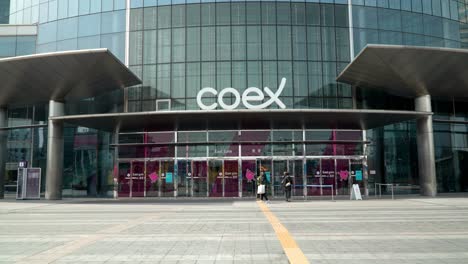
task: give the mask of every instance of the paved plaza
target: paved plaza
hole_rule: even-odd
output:
[[[357,263],[361,264],[380,263],[468,263],[468,198],[402,198],[395,200],[333,201],[295,201],[288,203],[277,200],[265,205],[254,200],[172,200],[168,199],[138,200],[109,200],[77,199],[52,202],[42,201],[18,201],[8,199],[0,201],[0,263],[226,263],[289,263],[291,255],[285,253],[289,244],[297,245],[299,253],[303,253],[310,263]],[[293,240],[286,243],[286,232]],[[277,230],[284,230],[284,235]]]

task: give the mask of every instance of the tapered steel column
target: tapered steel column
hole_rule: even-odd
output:
[[[62,199],[63,163],[63,146],[64,142],[63,135],[63,123],[59,122],[54,122],[49,119],[48,124],[48,134],[47,157],[46,184],[46,189],[45,198],[48,200],[58,200]],[[64,115],[64,104],[62,103],[51,100],[49,103],[49,117]]]
[[[432,116],[427,116],[417,120],[417,143],[418,151],[419,171],[420,191],[421,195],[435,197],[437,193],[437,183],[436,178],[435,157],[433,131]],[[432,112],[430,95],[424,95],[415,99],[415,111]]]
[[[0,130],[0,199],[4,199],[4,181],[6,172],[5,167],[6,163],[7,147],[7,131],[5,130]],[[7,112],[5,108],[0,108],[0,127],[7,127]]]

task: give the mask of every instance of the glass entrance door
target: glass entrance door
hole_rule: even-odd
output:
[[[336,193],[335,170],[335,159],[321,159],[321,165],[320,169],[321,169],[320,173],[323,186],[324,185],[331,185],[334,187],[335,195]],[[331,195],[331,188],[323,188],[322,190],[322,194],[325,195]]]
[[[193,189],[192,188],[193,195],[191,196],[198,197],[205,197],[208,195],[207,186],[207,162],[205,161],[192,161],[192,167],[191,165],[192,170],[191,177],[192,175]]]
[[[146,183],[145,182],[146,197],[174,197],[174,186],[175,182],[174,175],[174,161],[170,160],[150,160],[146,162],[146,171],[145,175]]]
[[[160,192],[161,192],[160,196],[167,197],[174,197],[174,161],[170,160],[172,161],[160,161],[160,173],[161,177],[160,182],[160,187],[161,185]]]
[[[349,193],[350,187],[350,183],[353,181],[350,181],[349,159],[336,159],[336,185],[337,195],[348,195]]]
[[[177,163],[177,180],[176,182],[177,186],[176,191],[177,189],[177,196],[182,197],[187,197],[192,195],[191,190],[192,183],[191,170],[191,162],[187,160],[178,160]]]
[[[271,196],[272,195],[273,185],[273,178],[272,165],[273,161],[270,159],[258,159],[257,162],[257,172],[256,177],[259,175],[261,171],[263,171],[267,180],[266,190],[267,196]],[[256,188],[255,190],[255,195],[256,193]]]
[[[255,180],[257,176],[257,171],[256,160],[242,160],[241,164],[242,176],[241,182],[242,190],[242,197],[255,197],[257,189]]]
[[[145,184],[146,192],[146,196],[149,197],[158,197],[159,195],[159,191],[160,183],[159,185],[160,175],[160,162],[158,161],[147,161],[146,164],[146,186]]]
[[[280,197],[284,196],[284,188],[282,184],[283,177],[285,172],[289,172],[290,175],[293,179],[292,196],[301,196],[303,197],[305,193],[304,189],[303,166],[303,159],[299,160],[273,160],[273,181],[274,189],[273,189],[275,197]]]
[[[362,195],[366,194],[365,190],[366,186],[365,187],[364,172],[364,168],[362,159],[351,159],[350,162],[350,177],[349,181],[350,191],[351,189],[353,184],[358,184]]]
[[[118,164],[118,197],[130,197],[131,171],[131,163],[129,162],[122,162]]]
[[[281,184],[283,176],[283,173],[289,171],[288,164],[288,160],[274,160],[273,163],[273,192],[275,197],[279,197],[284,196],[284,190],[282,184]]]
[[[238,160],[224,160],[223,176],[224,182],[224,197],[239,197],[239,164]]]
[[[143,161],[133,161],[132,163],[131,178],[131,197],[144,197],[145,193],[145,177],[144,173],[145,165]]]
[[[208,165],[209,163],[208,172],[208,180],[209,196],[212,197],[222,197],[223,195],[223,186],[222,182],[223,174],[223,161],[221,160],[209,160]]]
[[[322,178],[320,174],[320,159],[307,159],[306,162],[306,171],[305,169],[306,176],[307,196],[318,196],[323,195],[323,188],[320,188],[321,182],[322,182]]]
[[[289,161],[290,165],[290,169],[289,173],[293,178],[293,183],[292,196],[298,196],[303,197],[305,196],[305,192],[303,166],[303,160],[291,160]]]

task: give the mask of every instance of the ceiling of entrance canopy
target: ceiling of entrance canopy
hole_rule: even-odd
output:
[[[440,97],[449,97],[468,98],[468,50],[464,49],[424,47],[389,45],[368,45],[361,52],[341,73],[338,77],[337,81],[364,88],[379,89],[393,95],[407,97],[418,97],[424,95],[428,95]]]
[[[274,129],[369,129],[420,118],[432,114],[427,112],[401,111],[372,110],[315,109],[305,110],[292,109],[290,110],[232,110],[220,111],[216,110],[206,111],[167,111],[145,112],[117,113],[52,117],[52,120],[105,131],[114,131],[117,127],[120,131],[165,130],[233,129],[259,129],[263,128]]]
[[[83,99],[97,96],[114,90],[142,83],[140,79],[123,64],[107,49],[92,49],[88,50],[81,50],[38,54],[0,59],[0,106],[12,104],[34,104],[51,100],[62,101]]]

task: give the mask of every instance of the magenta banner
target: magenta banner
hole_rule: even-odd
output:
[[[149,174],[149,179],[150,177],[151,183],[152,183],[156,182],[158,179],[158,174],[156,172],[152,172],[154,173]]]
[[[253,180],[255,176],[255,173],[248,169],[246,171],[246,178],[249,180]]]

